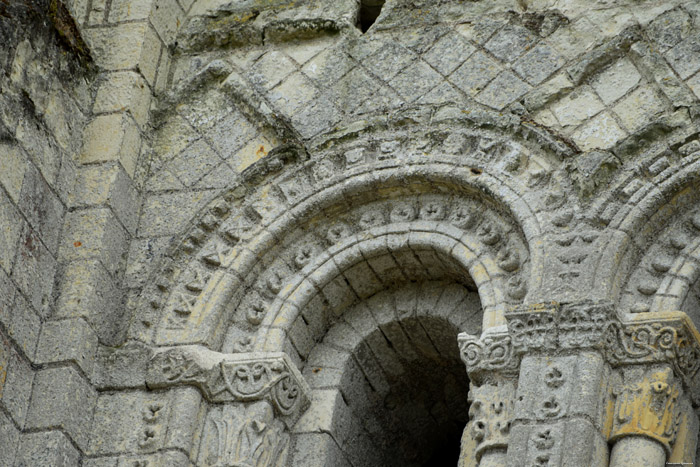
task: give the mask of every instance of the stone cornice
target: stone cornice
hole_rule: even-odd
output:
[[[149,362],[146,384],[150,389],[165,388],[181,385],[190,385],[198,388],[208,402],[216,403],[251,402],[265,399],[270,402],[279,416],[290,426],[294,423],[310,404],[310,389],[299,372],[286,354],[278,352],[257,352],[234,354],[225,354],[214,352],[199,346],[183,346],[164,349],[156,353]]]

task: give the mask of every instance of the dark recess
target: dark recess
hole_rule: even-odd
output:
[[[362,0],[360,3],[360,9],[358,17],[358,26],[364,34],[375,22],[378,17],[385,2],[384,0]]]

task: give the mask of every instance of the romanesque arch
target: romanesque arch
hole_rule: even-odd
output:
[[[294,458],[309,456],[308,450],[293,447],[314,439],[326,446],[321,464],[339,462],[424,464],[443,441],[452,438],[454,451],[467,416],[467,378],[459,363],[458,333],[504,328],[506,310],[519,305],[540,283],[533,270],[541,269],[544,253],[535,241],[543,235],[536,211],[522,195],[524,187],[552,176],[553,164],[524,144],[505,139],[496,132],[467,128],[457,131],[427,131],[414,123],[407,130],[379,129],[370,139],[326,140],[327,148],[295,163],[280,161],[281,171],[244,193],[235,188],[211,205],[172,255],[175,260],[159,271],[170,279],[156,279],[154,289],[160,292],[160,302],[146,291],[132,331],[165,348],[156,355],[149,383],[153,388],[185,383],[198,384],[212,404],[202,428],[198,459],[204,463],[221,455],[230,462],[243,461],[232,450],[231,419],[257,420],[275,429],[269,436],[288,447],[267,455]],[[234,368],[201,380],[190,370],[175,370],[198,358],[171,345],[176,344],[216,350],[221,366],[241,359],[280,358],[278,367],[260,367],[275,385],[274,371],[281,371],[292,381],[294,408],[285,415],[278,395],[258,395],[268,410],[246,405],[246,397],[223,396],[212,378],[237,386]],[[409,394],[422,399],[423,406],[390,403],[395,397],[406,402]],[[510,164],[513,176],[495,175],[490,168]],[[230,400],[240,408],[222,408],[216,404]],[[413,454],[402,457],[396,448],[404,445]],[[430,369],[442,380],[453,381],[446,386],[432,378]],[[250,382],[250,367],[238,377]]]

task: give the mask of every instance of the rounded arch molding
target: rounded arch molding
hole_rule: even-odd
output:
[[[700,151],[683,157],[667,154],[648,159],[638,164],[603,198],[591,210],[592,218],[606,227],[607,231],[595,267],[596,289],[612,299],[625,314],[682,310],[688,313],[687,300],[690,291],[700,275]],[[697,326],[700,318],[689,313]]]
[[[243,174],[248,181],[229,190],[203,211],[177,243],[141,294],[131,327],[131,337],[157,345],[200,344],[220,350],[226,340],[229,351],[284,350],[277,336],[286,334],[298,313],[299,306],[318,292],[326,271],[337,269],[341,275],[374,257],[410,251],[422,270],[420,278],[404,270],[404,279],[440,279],[441,273],[475,285],[482,300],[486,327],[503,324],[503,310],[523,302],[541,283],[545,255],[542,238],[566,198],[575,199],[561,165],[561,154],[508,132],[487,130],[451,120],[445,123],[386,125],[354,132],[352,126],[317,140],[309,152],[292,147],[281,147]],[[380,285],[387,286],[370,266]]]

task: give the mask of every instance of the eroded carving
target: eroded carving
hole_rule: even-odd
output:
[[[476,442],[476,460],[480,459],[484,452],[490,449],[506,449],[512,420],[515,391],[514,385],[510,382],[504,382],[497,384],[484,384],[480,386],[472,385],[469,394],[469,400],[471,404],[469,410],[470,421],[465,429]]]
[[[308,395],[310,391],[301,376],[284,354],[279,353],[222,354],[196,347],[187,347],[169,349],[156,354],[150,362],[147,381],[149,388],[160,388],[183,384],[197,386],[208,401],[216,403],[247,402],[262,400],[268,401],[278,414],[289,421],[296,419],[309,404]]]
[[[283,423],[275,418],[272,406],[266,401],[259,401],[249,404],[227,405],[210,409],[204,426],[198,459],[198,465],[213,467],[245,466],[268,467],[284,465],[289,439]]]
[[[671,368],[666,368],[649,371],[637,381],[628,381],[614,390],[614,395],[616,399],[611,440],[630,435],[640,435],[652,438],[660,442],[670,455],[672,445],[677,435],[680,422],[680,407],[678,400],[680,393],[680,388],[675,379]]]

